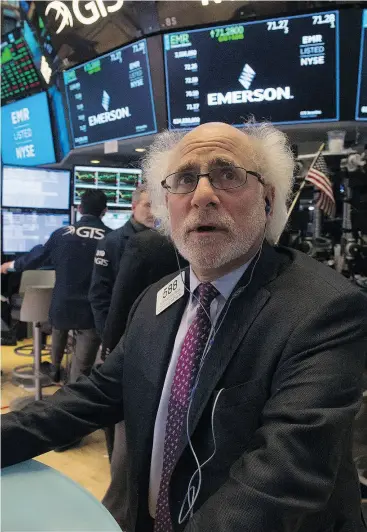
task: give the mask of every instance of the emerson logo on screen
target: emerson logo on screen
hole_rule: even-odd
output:
[[[246,103],[282,100],[289,100],[295,98],[291,93],[290,86],[280,87],[259,88],[252,90],[249,90],[255,77],[256,73],[249,64],[246,63],[238,79],[239,83],[243,86],[245,90],[231,91],[225,93],[209,93],[207,96],[207,102],[209,106],[234,104],[241,103]]]
[[[88,116],[88,123],[90,127],[93,127],[105,123],[111,122],[122,119],[132,117],[128,106],[123,107],[111,110],[109,110],[111,98],[107,91],[103,90],[101,101],[101,107],[106,111],[95,115]]]

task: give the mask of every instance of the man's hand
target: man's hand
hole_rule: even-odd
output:
[[[9,269],[12,267],[12,262],[10,261],[8,262],[6,262],[1,265],[1,274],[7,274]]]

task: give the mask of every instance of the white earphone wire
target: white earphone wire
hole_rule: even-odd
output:
[[[186,432],[189,446],[197,466],[189,482],[186,495],[181,507],[178,520],[178,523],[181,524],[187,519],[189,515],[193,513],[193,508],[200,492],[202,481],[202,468],[210,462],[214,457],[216,453],[216,442],[214,426],[214,421],[215,409],[220,395],[224,389],[221,389],[218,393],[212,408],[211,423],[214,450],[210,457],[201,464],[196,454],[191,441],[189,426],[189,417],[193,399],[200,377],[201,371],[204,365],[205,360],[212,344],[229,310],[231,304],[237,293],[233,294],[228,302],[226,310],[217,327],[215,327],[210,317],[197,297],[190,290],[186,285],[184,279],[184,273],[181,268],[177,252],[175,245],[174,247],[179,267],[185,289],[197,300],[204,310],[211,324],[211,329],[203,352],[195,381],[192,390],[186,418]],[[253,265],[249,280],[245,286],[241,289],[242,293],[251,283],[255,269],[260,257],[264,243],[267,223],[265,225],[263,237],[261,244],[257,252],[257,257]],[[195,478],[198,474],[198,482],[196,490],[192,483]],[[182,515],[187,501],[189,505],[184,517]]]

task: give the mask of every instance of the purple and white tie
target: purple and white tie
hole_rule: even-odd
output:
[[[186,419],[191,393],[197,374],[201,358],[211,331],[210,310],[211,303],[219,294],[218,290],[210,283],[202,283],[198,287],[200,305],[198,307],[195,318],[186,335],[178,359],[169,399],[164,446],[163,461],[163,466],[157,504],[154,532],[173,532],[169,506],[169,485],[171,476],[177,460],[177,454],[179,442],[186,424]]]

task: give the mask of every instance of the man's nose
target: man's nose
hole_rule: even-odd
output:
[[[216,193],[216,191],[211,184],[208,177],[201,177],[199,180],[192,199],[191,204],[193,206],[205,208],[208,204],[219,204],[219,199]]]

